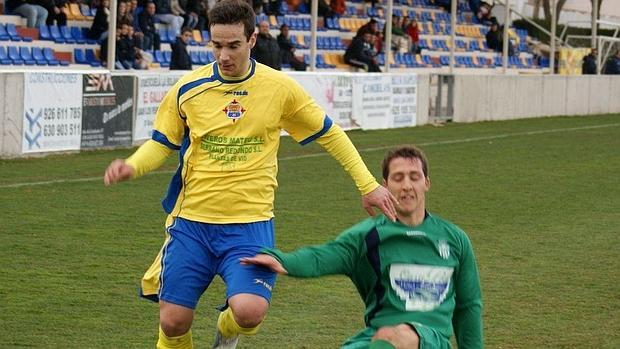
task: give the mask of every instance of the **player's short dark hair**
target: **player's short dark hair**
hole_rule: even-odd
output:
[[[422,169],[425,177],[428,177],[428,162],[424,152],[420,149],[414,146],[402,146],[391,150],[387,152],[382,162],[382,171],[383,179],[387,181],[389,174],[389,167],[390,163],[393,159],[398,158],[419,159],[422,165]]]
[[[223,25],[242,23],[244,27],[244,32],[247,39],[249,40],[255,30],[255,14],[251,6],[246,1],[240,0],[221,0],[216,3],[208,13],[209,28],[210,27],[216,24],[225,24]]]

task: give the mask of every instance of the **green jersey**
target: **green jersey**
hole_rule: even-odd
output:
[[[436,216],[426,213],[424,220],[419,226],[408,226],[398,222],[392,222],[383,215],[367,219],[345,231],[334,240],[325,244],[303,248],[291,253],[284,253],[273,248],[263,251],[278,259],[292,277],[315,277],[334,274],[345,274],[352,280],[365,304],[365,322],[368,327],[376,328],[404,323],[419,323],[432,328],[448,339],[454,331],[459,348],[482,348],[481,293],[476,261],[470,241],[466,234],[455,225]]]

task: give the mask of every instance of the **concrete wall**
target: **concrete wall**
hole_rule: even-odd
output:
[[[416,121],[416,125],[423,125],[428,124],[430,104],[430,75],[418,75],[417,80],[417,100]]]
[[[548,116],[620,113],[620,76],[533,76],[473,75],[458,75],[455,79],[455,105],[454,122],[471,122]]]
[[[0,74],[0,104],[2,113],[0,116],[0,157],[14,156],[21,153],[22,145],[22,133],[24,112],[23,108],[24,100],[24,74],[20,73]]]

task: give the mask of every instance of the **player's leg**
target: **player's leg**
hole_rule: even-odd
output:
[[[401,324],[396,326],[387,326],[379,328],[372,338],[371,344],[369,348],[374,349],[416,349],[420,348],[419,343],[419,336],[412,326],[405,324]]]
[[[157,345],[157,349],[187,349],[192,348],[191,326],[193,321],[195,306],[215,275],[214,258],[204,243],[205,232],[203,223],[188,221],[177,217],[167,230],[170,236],[161,252],[158,295],[160,306],[160,324],[159,339]]]
[[[428,349],[449,349],[450,345],[449,338],[446,338],[432,328],[418,323],[407,323],[395,326],[381,327],[373,336],[370,348],[374,349],[385,348],[390,348],[385,342],[392,345],[395,349],[407,349],[411,348]],[[376,342],[376,346],[372,346]]]
[[[227,298],[228,308],[220,314],[218,321],[218,333],[219,341],[232,343],[227,346],[217,346],[218,338],[216,338],[215,348],[234,348],[239,335],[253,335],[257,333],[260,326],[266,315],[276,277],[275,273],[262,267],[242,265],[238,262],[240,258],[257,254],[262,248],[274,246],[273,221],[268,221],[243,224],[227,225],[226,230],[220,237],[225,237],[219,247],[220,251],[225,251],[218,272],[222,277],[227,286]]]

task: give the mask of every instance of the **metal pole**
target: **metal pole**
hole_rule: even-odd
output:
[[[108,70],[113,71],[115,68],[116,34],[116,29],[117,7],[117,0],[110,0],[110,14],[108,20],[108,33],[107,42],[108,46],[107,55],[107,66]]]
[[[591,27],[591,46],[592,48],[596,48],[597,39],[597,24],[598,4],[598,0],[592,0],[592,11],[591,22],[592,20]]]
[[[312,0],[311,7],[311,31],[310,54],[310,71],[316,71],[316,55],[317,47],[316,49],[317,39],[318,4],[318,0]]]
[[[509,33],[508,33],[510,25],[510,0],[505,0],[505,14],[503,32],[503,38],[502,61],[502,68],[503,74],[507,74],[508,64],[508,57],[509,49],[508,51],[509,39]]]
[[[384,72],[390,72],[390,63],[392,56],[391,44],[392,36],[392,26],[393,0],[388,0],[387,8],[387,12],[385,15],[386,19],[385,28],[385,32],[384,53],[385,60],[384,65]]]
[[[555,62],[556,40],[556,26],[557,22],[556,3],[557,0],[551,0],[551,30],[550,53],[550,73],[551,75],[555,74],[554,68],[555,66]]]
[[[455,63],[455,57],[456,35],[456,31],[457,5],[458,1],[454,0],[451,3],[451,34],[450,32],[451,37],[450,58],[449,73],[453,75]]]

